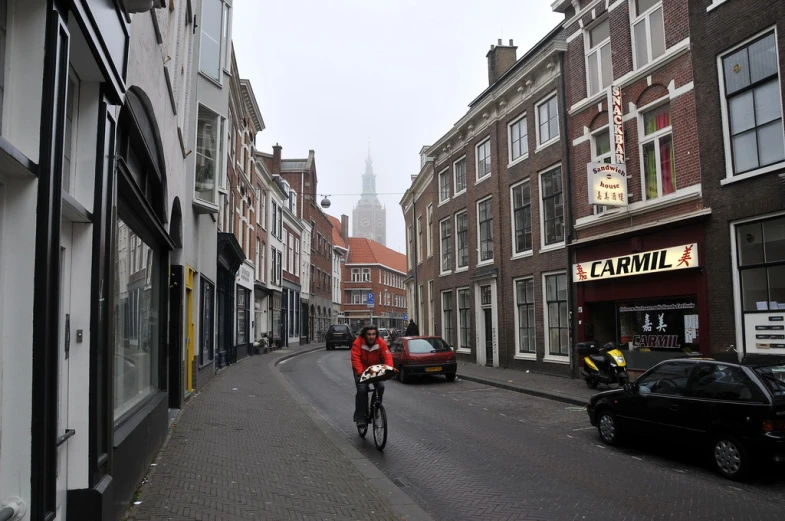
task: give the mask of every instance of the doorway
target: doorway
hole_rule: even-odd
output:
[[[195,342],[195,326],[193,313],[194,305],[193,285],[195,272],[190,266],[186,266],[185,286],[186,290],[185,299],[186,319],[186,337],[185,384],[185,395],[190,396],[194,389],[193,382],[193,373]]]
[[[491,367],[494,365],[493,341],[492,328],[493,330],[492,317],[492,310],[489,308],[483,308],[484,324],[484,335],[486,355],[486,360],[485,365]]]
[[[589,311],[585,327],[585,339],[597,341],[601,346],[608,342],[615,341],[620,341],[617,337],[618,328],[617,323],[616,305],[614,301],[596,302],[590,303],[587,307]]]
[[[60,249],[60,314],[59,321],[60,327],[58,365],[58,382],[57,431],[58,435],[56,477],[56,519],[62,520],[66,519],[66,499],[68,487],[68,445],[67,441],[73,431],[69,431],[69,389],[70,363],[69,359],[71,343],[71,287],[73,232],[73,223],[64,219],[61,226]]]

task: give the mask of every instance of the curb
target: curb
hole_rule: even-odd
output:
[[[565,395],[561,395],[537,389],[516,386],[493,380],[463,374],[459,372],[458,378],[511,391],[530,395],[551,400],[579,406],[584,406],[588,403],[589,399],[580,399]]]
[[[384,498],[388,500],[403,521],[435,521],[430,516],[373,464],[346,440],[343,435],[331,426],[327,422],[305,398],[286,379],[276,367],[283,361],[302,355],[325,349],[324,346],[304,350],[281,357],[269,363],[270,369],[282,385],[294,399],[302,410],[313,422],[316,426],[339,450],[343,455],[347,457],[362,475],[367,478],[374,487]]]

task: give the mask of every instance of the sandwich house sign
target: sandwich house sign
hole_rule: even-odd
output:
[[[692,268],[699,266],[697,242],[684,245],[611,258],[574,264],[573,269],[573,280],[577,283],[612,278]]]

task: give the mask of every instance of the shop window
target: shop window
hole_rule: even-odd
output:
[[[214,288],[213,284],[202,277],[201,282],[201,322],[200,326],[201,338],[201,345],[199,362],[201,366],[213,361],[214,356]]]
[[[458,349],[468,349],[472,348],[471,335],[471,290],[468,288],[458,290],[458,320],[459,336]]]
[[[515,254],[520,254],[532,250],[532,228],[531,207],[530,184],[529,180],[513,187],[511,195],[512,199],[514,235],[513,238],[513,249]]]
[[[454,178],[454,188],[456,196],[464,192],[465,192],[467,186],[466,181],[466,161],[465,157],[458,160],[453,164]]]
[[[569,356],[569,326],[567,300],[567,277],[565,273],[544,275],[545,289],[546,311],[545,322],[547,326],[547,339],[548,353],[552,356],[565,357]]]
[[[738,253],[738,264],[742,289],[743,312],[785,310],[785,216],[736,226],[736,242]]]
[[[637,380],[637,386],[639,393],[643,395],[654,394],[677,396],[682,396],[686,395],[689,376],[695,364],[687,363],[672,362],[662,364],[650,372],[644,375]]]
[[[701,364],[695,371],[691,392],[692,397],[716,400],[750,402],[761,402],[765,400],[760,391],[742,369],[738,367],[716,364]]]
[[[446,169],[439,173],[438,177],[439,189],[439,202],[441,203],[445,202],[449,199],[450,195],[449,176],[449,171],[450,170]]]
[[[446,273],[452,271],[452,232],[450,219],[449,218],[440,222],[440,236],[441,248],[440,252],[441,260],[441,272]]]
[[[516,327],[517,333],[516,338],[517,352],[520,354],[535,354],[535,329],[534,284],[533,279],[529,279],[519,280],[515,282],[515,305],[517,310],[516,317]]]
[[[635,350],[645,349],[654,351],[673,350],[699,352],[699,318],[696,300],[693,296],[664,299],[619,302],[616,308],[620,330],[620,341]],[[612,331],[616,327],[606,324],[600,330]],[[607,317],[615,321],[616,317]]]
[[[468,212],[464,211],[456,215],[456,268],[458,269],[467,268],[469,263],[468,238]]]
[[[724,104],[727,110],[726,137],[732,162],[732,174],[737,175],[785,161],[785,138],[783,134],[781,97],[775,33],[770,32],[722,58],[721,70],[724,80]]]
[[[442,292],[442,337],[448,345],[453,345],[453,295],[451,291]]]
[[[611,58],[610,30],[608,17],[585,32],[586,63],[587,77],[588,96],[593,96],[610,85],[612,81],[613,77]]]
[[[492,262],[494,258],[493,237],[493,223],[492,200],[490,198],[477,203],[478,227],[478,234],[479,262]]]
[[[238,346],[248,342],[249,310],[249,291],[242,287],[238,287],[236,300],[237,304],[236,315],[237,313],[237,331],[236,335]]]
[[[510,154],[509,161],[512,163],[520,159],[524,159],[528,154],[528,140],[527,117],[525,115],[516,120],[509,125],[509,132]]]
[[[542,246],[557,245],[564,242],[564,205],[561,167],[557,167],[549,171],[542,173],[540,177],[542,203],[541,207],[542,217],[541,215],[543,237],[542,235]]]
[[[672,133],[670,104],[665,104],[643,114],[642,121],[641,155],[643,164],[643,189],[645,200],[651,200],[672,193],[677,189],[674,156],[673,138]]]
[[[198,110],[195,174],[195,181],[194,188],[197,198],[211,204],[216,204],[217,198],[217,185],[223,165],[221,139],[223,135],[223,121],[220,116],[200,104]]]
[[[632,34],[636,69],[639,69],[665,53],[665,41],[662,0],[634,0],[636,18],[634,19]]]
[[[491,159],[490,138],[476,146],[476,180],[478,181],[485,178],[491,174]]]

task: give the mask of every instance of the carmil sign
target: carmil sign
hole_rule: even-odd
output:
[[[573,278],[576,283],[587,282],[595,280],[637,275],[698,267],[699,263],[697,243],[696,243],[628,255],[619,257],[579,263],[573,265]]]

